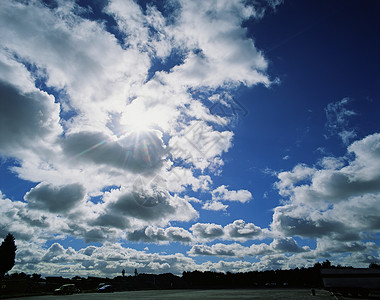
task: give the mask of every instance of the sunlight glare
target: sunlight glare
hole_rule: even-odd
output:
[[[135,101],[128,105],[122,114],[120,121],[120,123],[126,130],[131,131],[146,131],[151,129],[155,129],[158,127],[162,129],[164,128],[167,122],[167,118],[166,113],[156,108],[151,108],[147,109],[144,104],[140,101]]]

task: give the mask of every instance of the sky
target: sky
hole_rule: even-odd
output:
[[[380,262],[380,145],[379,2],[374,0],[310,0],[210,1],[162,0],[142,1],[124,0],[32,1],[0,1],[0,238],[13,233],[18,247],[14,272],[38,273],[44,276],[119,276],[123,269],[131,276],[136,268],[139,273],[171,273],[179,275],[184,271],[244,272],[312,266],[327,259],[334,264],[361,267]]]

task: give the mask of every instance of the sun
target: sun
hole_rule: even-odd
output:
[[[137,131],[135,132],[148,131],[154,129],[163,129],[167,126],[168,120],[167,113],[157,106],[153,107],[146,107],[142,101],[135,101],[130,104],[126,107],[122,113],[120,120],[120,124],[124,130],[129,131]]]
[[[128,131],[145,131],[151,129],[154,127],[154,123],[150,120],[142,113],[137,113],[139,114],[129,114],[125,115],[125,120],[121,120],[121,125]]]

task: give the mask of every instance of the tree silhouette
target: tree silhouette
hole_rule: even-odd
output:
[[[331,266],[331,262],[329,260],[325,260],[327,261],[322,262],[322,268],[330,268]]]
[[[370,270],[371,269],[380,269],[380,264],[372,263],[369,265]]]
[[[15,239],[13,235],[9,233],[8,234],[2,243],[0,247],[0,278],[3,278],[5,273],[12,269],[15,263],[15,255],[17,247],[16,247],[15,243]]]

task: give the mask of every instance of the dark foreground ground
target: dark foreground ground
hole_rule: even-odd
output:
[[[83,300],[112,299],[110,300],[143,299],[177,299],[184,300],[188,299],[192,300],[215,299],[271,299],[275,300],[288,299],[312,299],[316,300],[325,299],[333,300],[337,299],[330,295],[330,293],[324,290],[316,290],[315,296],[312,295],[310,289],[266,289],[256,289],[252,290],[248,289],[239,289],[235,290],[153,290],[117,292],[108,294],[88,293],[77,294],[66,296],[55,296],[51,295],[43,296],[35,296],[24,298],[11,298],[14,300],[35,300],[39,299],[44,300],[62,299]]]

